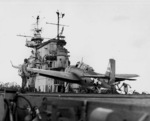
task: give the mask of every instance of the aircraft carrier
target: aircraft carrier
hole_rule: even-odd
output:
[[[44,77],[38,74],[32,73],[32,77],[28,79],[28,91],[24,92],[18,92],[18,90],[6,89],[0,94],[0,108],[1,106],[0,115],[0,121],[150,121],[150,95],[132,94],[126,94],[128,95],[120,94],[109,94],[91,93],[79,92],[78,87],[79,89],[79,84],[72,84],[71,86],[73,90],[69,91],[69,89],[64,90],[64,86],[68,83],[62,82],[58,79]],[[58,23],[56,24],[58,28],[56,38],[50,39],[44,42],[42,41],[46,38],[41,37],[39,25],[39,16],[37,16],[36,26],[34,36],[30,36],[31,40],[26,42],[26,46],[33,49],[30,57],[28,58],[30,62],[30,67],[33,68],[49,70],[54,70],[63,72],[68,65],[70,65],[69,56],[69,52],[64,46],[66,45],[65,36],[63,36],[63,27],[66,25],[61,25],[59,19],[64,17],[64,14],[60,13],[57,10]],[[59,26],[62,26],[62,31],[59,33]],[[18,36],[29,37],[28,35],[20,35]],[[20,67],[15,66],[19,69]],[[19,70],[19,74],[21,73]]]

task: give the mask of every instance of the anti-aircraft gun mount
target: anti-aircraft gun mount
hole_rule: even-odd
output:
[[[36,22],[36,27],[34,28],[34,32],[33,36],[22,35],[18,35],[16,36],[26,37],[30,37],[31,39],[31,41],[28,41],[27,39],[26,43],[27,48],[28,47],[35,48],[41,44],[44,39],[44,38],[41,37],[41,33],[42,29],[40,28],[39,27],[39,21],[40,17],[38,16],[37,15]]]

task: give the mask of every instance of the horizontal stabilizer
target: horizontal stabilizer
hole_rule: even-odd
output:
[[[127,80],[132,81],[134,81],[137,80],[132,78],[139,77],[139,75],[135,74],[116,74],[115,77],[115,82]],[[106,74],[99,74],[97,75],[85,75],[82,77],[96,78],[106,79],[110,79],[110,77],[105,75]]]
[[[129,81],[136,81],[136,79],[123,78],[116,78],[115,81],[116,82],[128,80]]]
[[[139,75],[135,74],[116,74],[115,77],[118,78],[130,78],[139,77]]]

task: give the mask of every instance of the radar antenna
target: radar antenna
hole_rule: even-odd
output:
[[[68,27],[70,26],[66,25],[60,24],[60,18],[62,18],[66,15],[63,13],[61,13],[58,11],[56,12],[58,20],[57,23],[58,24],[46,22],[46,24],[57,25],[57,38],[59,41],[60,35],[61,35],[64,29],[64,26]],[[62,26],[63,26],[62,31],[60,34],[59,32],[59,27]]]

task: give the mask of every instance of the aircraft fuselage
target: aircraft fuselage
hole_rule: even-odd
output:
[[[84,70],[82,69],[71,66],[71,67],[66,68],[66,70],[65,71],[73,74],[79,79],[79,83],[80,85],[89,86],[93,86],[94,82],[94,78],[84,77],[84,75],[88,75],[95,74],[93,75],[98,74],[93,71]]]

